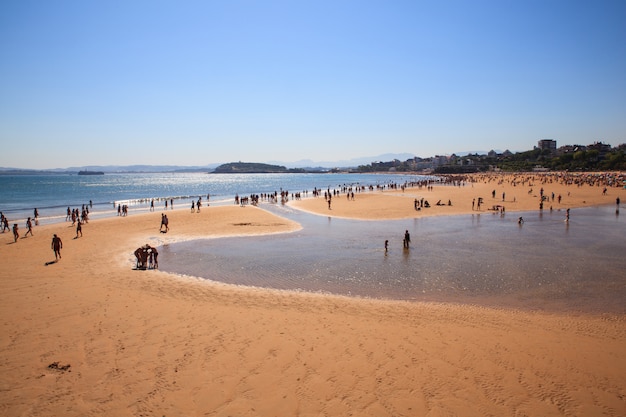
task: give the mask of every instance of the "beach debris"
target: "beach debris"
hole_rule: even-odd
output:
[[[66,371],[71,372],[70,368],[71,366],[70,364],[64,365],[59,365],[59,362],[54,362],[48,365],[48,369],[57,370],[57,371],[66,372]]]

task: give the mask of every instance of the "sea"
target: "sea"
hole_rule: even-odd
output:
[[[524,212],[522,226],[517,221],[520,213],[508,212],[504,215],[492,212],[440,217],[420,217],[402,220],[364,221],[336,218],[299,211],[289,205],[273,204],[262,201],[260,207],[302,224],[301,231],[276,235],[202,239],[165,245],[159,248],[159,269],[193,279],[204,279],[235,285],[378,299],[449,302],[520,309],[590,313],[626,313],[626,215],[613,205],[571,209],[569,223],[561,210]],[[402,174],[252,174],[142,173],[89,176],[67,175],[0,175],[0,209],[10,222],[24,223],[37,207],[40,224],[64,222],[67,208],[90,207],[90,218],[117,216],[118,205],[128,205],[130,214],[149,211],[151,200],[157,207],[174,202],[174,206],[189,206],[200,197],[214,205],[233,205],[235,196],[280,192],[312,194],[313,189],[340,189],[347,186],[384,186],[437,178]],[[411,233],[411,247],[405,250],[401,242],[406,229]],[[384,240],[389,240],[389,250],[384,249]]]
[[[380,185],[397,184],[429,178],[417,175],[383,174],[319,173],[301,174],[221,174],[198,173],[118,173],[101,175],[0,175],[0,210],[11,222],[23,225],[28,217],[33,217],[36,208],[39,215],[38,221],[43,224],[65,221],[67,209],[88,207],[90,219],[117,215],[117,206],[126,205],[130,213],[148,211],[152,200],[157,208],[165,207],[165,203],[186,206],[201,197],[205,202],[208,197],[211,205],[232,204],[236,195],[242,196],[285,191],[291,193],[339,188],[352,185]]]

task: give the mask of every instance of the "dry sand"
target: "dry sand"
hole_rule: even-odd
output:
[[[626,190],[615,187],[607,187],[607,192],[603,193],[605,186],[600,183],[589,185],[563,184],[546,175],[485,174],[472,176],[458,185],[435,185],[431,187],[413,187],[378,190],[354,194],[354,200],[350,199],[344,194],[331,199],[331,209],[323,196],[296,201],[292,205],[306,211],[326,216],[361,219],[365,220],[396,219],[443,215],[454,215],[484,212],[488,213],[496,206],[504,206],[506,212],[532,211],[539,212],[542,192],[550,200],[544,202],[543,211],[561,210],[605,204],[615,204],[617,196],[625,203]],[[423,199],[432,206],[415,211],[414,201]],[[483,203],[479,210],[478,198],[483,198]],[[435,205],[440,201],[442,205]]]
[[[159,234],[160,212],[94,221],[83,226],[83,238],[73,239],[76,231],[66,223],[34,227],[35,236],[14,241],[10,233],[0,234],[0,321],[2,328],[0,335],[0,416],[304,416],[626,416],[626,318],[621,315],[594,316],[529,312],[450,304],[379,301],[234,287],[160,272],[133,270],[132,252],[140,245],[235,234],[280,233],[298,229],[298,225],[254,207],[204,207],[201,214],[182,209],[168,212],[171,231]],[[394,218],[420,215],[471,212],[471,198],[483,197],[489,207],[505,192],[506,211],[538,209],[538,186],[513,186],[493,180],[460,187],[436,186],[433,191],[413,189],[356,194],[354,202],[337,196],[330,211],[322,198],[305,200],[293,204],[326,215],[366,218]],[[626,198],[623,190],[611,187],[603,197],[601,187],[545,184],[545,191],[564,195],[560,209],[591,204],[614,204],[615,197]],[[431,202],[452,200],[453,205],[414,211],[413,198],[423,196]],[[54,232],[63,239],[62,260],[46,266],[54,257],[49,243]]]

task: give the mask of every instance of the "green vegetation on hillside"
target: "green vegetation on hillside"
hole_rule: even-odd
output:
[[[384,172],[388,171],[403,172],[428,171],[436,173],[460,173],[483,172],[493,170],[512,171],[510,172],[541,170],[564,171],[626,171],[626,143],[613,148],[598,142],[587,146],[576,145],[563,147],[557,150],[541,149],[536,148],[528,151],[513,153],[509,152],[499,153],[492,151],[485,155],[473,154],[462,156],[451,155],[428,158],[413,158],[406,161],[397,160],[386,162],[375,162],[357,167],[358,172]]]
[[[293,173],[306,172],[302,169],[288,169],[283,166],[260,163],[233,162],[233,163],[222,164],[214,169],[213,173]]]

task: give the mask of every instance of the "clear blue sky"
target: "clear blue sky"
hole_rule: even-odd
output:
[[[238,161],[340,160],[388,153],[409,153],[422,157],[466,151],[529,150],[542,138],[555,138],[559,144],[588,144],[599,140],[614,146],[626,142],[626,1],[523,0],[411,1],[295,1],[33,1],[7,0],[0,7],[0,166],[39,169],[88,165],[172,164],[191,165]]]

